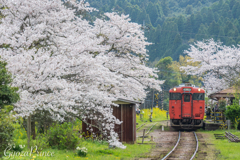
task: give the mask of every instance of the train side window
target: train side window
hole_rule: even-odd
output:
[[[193,96],[193,100],[204,100],[204,93],[194,93]]]
[[[169,96],[169,100],[181,100],[181,93],[170,93]]]
[[[184,102],[190,102],[190,95],[189,94],[185,94],[184,97]]]

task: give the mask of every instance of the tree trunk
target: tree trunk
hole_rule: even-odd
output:
[[[31,132],[32,138],[34,141],[36,137],[35,126],[35,118],[36,117],[32,116],[31,127]]]
[[[27,119],[27,131],[28,143],[28,147],[30,150],[30,146],[31,134],[31,116],[28,116]]]

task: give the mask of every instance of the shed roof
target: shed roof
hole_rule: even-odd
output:
[[[129,100],[121,98],[117,98],[117,101],[113,101],[113,103],[118,104],[141,104],[141,102],[137,101]]]
[[[234,87],[230,87],[230,88],[225,89],[215,93],[210,94],[208,97],[212,99],[216,99],[225,98],[235,97],[234,94],[234,93],[238,93],[240,93],[240,88],[238,89],[237,90],[237,92],[236,91],[236,89]]]

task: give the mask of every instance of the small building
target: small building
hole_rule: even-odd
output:
[[[136,141],[136,105],[139,104],[140,104],[140,102],[134,101],[118,98],[117,101],[112,102],[119,105],[119,107],[112,106],[113,108],[113,115],[118,119],[121,121],[123,121],[123,123],[119,125],[115,124],[115,132],[118,133],[119,138],[120,142],[133,143],[137,142]],[[82,132],[87,132],[87,126],[84,122],[82,125]],[[97,133],[98,131],[98,129],[97,128],[93,128],[93,132]],[[87,123],[95,123],[91,121],[90,121]]]
[[[210,94],[208,97],[212,99],[217,101],[221,99],[225,99],[227,98],[229,99],[231,104],[233,103],[233,99],[235,99],[235,95],[236,93],[238,94],[240,93],[238,89],[237,93],[235,88],[234,90],[234,87],[229,87],[231,88],[228,88],[218,92]]]

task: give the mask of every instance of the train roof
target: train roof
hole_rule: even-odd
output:
[[[169,92],[176,92],[180,93],[178,92],[183,93],[183,92],[186,93],[194,93],[192,92],[197,93],[195,92],[200,93],[205,93],[205,90],[197,86],[193,85],[190,83],[183,83],[185,84],[180,84],[180,85],[170,89]],[[192,88],[190,89],[183,89],[185,88]]]

